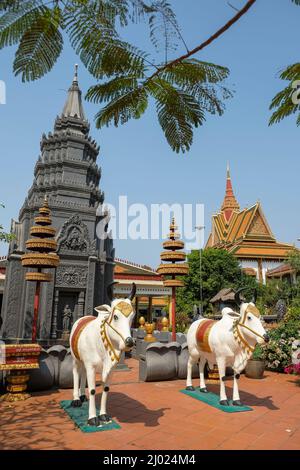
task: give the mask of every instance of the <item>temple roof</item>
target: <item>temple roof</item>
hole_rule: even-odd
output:
[[[62,116],[67,117],[73,117],[81,119],[86,121],[86,119],[82,103],[82,99],[81,97],[82,93],[79,87],[78,80],[78,66],[79,65],[75,64],[75,72],[72,84],[68,91],[68,95],[62,112]]]
[[[267,221],[262,209],[260,201],[248,208],[240,210],[239,205],[233,194],[229,168],[227,168],[226,194],[220,212],[212,216],[212,230],[207,242],[206,247],[224,248],[231,252],[239,258],[265,258],[282,259],[286,258],[288,252],[294,248],[293,245],[277,242],[275,237]]]
[[[161,277],[155,270],[148,266],[135,263],[117,258],[115,258],[115,266],[114,273],[115,277],[124,276],[135,276],[139,278],[148,278],[148,277],[152,278],[154,277],[157,281],[161,281]]]

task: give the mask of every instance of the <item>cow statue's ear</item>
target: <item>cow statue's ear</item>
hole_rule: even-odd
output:
[[[111,312],[111,307],[108,305],[105,304],[94,308],[97,313],[98,313],[98,316],[101,316],[103,319],[107,319],[109,316]]]
[[[227,312],[228,315],[233,318],[237,318],[240,317],[240,314],[236,312],[232,311],[231,312]]]

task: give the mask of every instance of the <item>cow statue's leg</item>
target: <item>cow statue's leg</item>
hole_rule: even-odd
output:
[[[82,365],[80,383],[80,397],[79,397],[81,402],[83,402],[87,401],[87,398],[85,394],[86,383],[86,379],[87,375],[86,374],[86,370],[84,365]]]
[[[200,355],[199,366],[200,386],[200,390],[202,393],[206,393],[208,392],[206,386],[204,376],[204,370],[206,362],[206,361],[205,357],[201,356]]]
[[[106,377],[105,379],[104,377],[103,388],[102,396],[101,398],[100,415],[99,417],[101,422],[108,423],[112,421],[112,418],[108,415],[106,411],[107,407],[107,400],[109,389],[109,384],[108,377]]]
[[[86,365],[86,370],[88,386],[89,394],[89,411],[88,424],[94,426],[98,426],[99,424],[99,419],[96,414],[95,393],[96,395],[96,379],[95,381],[96,372],[95,367],[89,364],[90,365]]]
[[[238,380],[240,376],[240,374],[234,371],[234,376],[233,393],[233,405],[238,406],[242,406],[242,402],[240,400],[238,384]]]
[[[227,399],[225,384],[225,379],[226,363],[225,358],[221,357],[217,357],[216,360],[219,372],[220,384],[220,404],[222,405],[229,406],[229,403]]]
[[[79,407],[82,405],[82,401],[80,400],[79,393],[79,388],[80,378],[82,367],[82,366],[81,362],[74,358],[73,361],[73,399],[72,404],[71,402],[72,407]]]
[[[186,386],[186,390],[193,391],[195,390],[192,383],[192,370],[193,364],[197,363],[198,357],[192,356],[193,355],[189,355],[188,363],[187,368],[187,375]]]

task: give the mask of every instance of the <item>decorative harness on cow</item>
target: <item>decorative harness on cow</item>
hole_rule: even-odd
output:
[[[253,352],[255,348],[255,347],[251,346],[242,334],[240,330],[240,327],[246,329],[254,334],[254,335],[264,339],[262,335],[259,334],[245,324],[246,317],[247,313],[251,313],[257,317],[258,318],[260,317],[260,313],[258,309],[253,305],[249,304],[246,309],[243,316],[242,320],[242,322],[240,318],[235,321],[233,327],[233,333],[235,338],[239,344],[241,346],[244,348],[248,356],[250,357]]]
[[[102,340],[105,348],[108,352],[112,362],[114,364],[118,363],[121,357],[121,353],[118,354],[109,337],[107,331],[107,327],[111,328],[125,343],[125,339],[121,333],[111,324],[113,317],[114,312],[116,308],[127,318],[133,311],[132,305],[125,301],[121,301],[115,305],[110,315],[107,319],[102,320],[100,329],[101,335]]]

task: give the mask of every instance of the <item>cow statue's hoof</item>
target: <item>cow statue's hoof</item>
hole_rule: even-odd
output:
[[[233,400],[232,405],[235,406],[243,406],[242,402],[239,400]]]
[[[208,391],[206,387],[202,387],[204,388],[200,388],[200,392],[203,393],[208,393]]]
[[[87,397],[85,396],[87,395],[81,395],[80,398],[81,403],[88,401]]]
[[[82,401],[79,399],[75,399],[77,400],[73,400],[71,403],[71,406],[75,408],[77,407],[81,407],[82,405]]]
[[[93,426],[94,426],[98,427],[100,423],[99,417],[92,417],[94,418],[89,418],[88,421],[88,425]]]
[[[112,422],[112,418],[108,415],[107,414],[103,414],[99,416],[99,417],[101,424],[107,424],[111,422]]]
[[[186,386],[186,390],[189,391],[195,391],[195,388],[192,386]]]
[[[220,405],[225,406],[229,406],[229,404],[228,400],[220,400]]]

